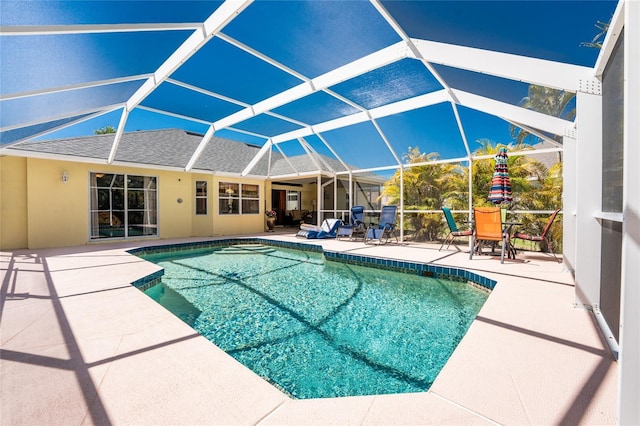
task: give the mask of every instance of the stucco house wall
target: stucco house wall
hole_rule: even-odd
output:
[[[0,156],[0,249],[4,250],[18,248],[24,248],[28,247],[27,220],[27,158]]]
[[[107,239],[91,240],[89,234],[89,181],[91,172],[123,173],[157,177],[158,205],[158,236],[144,238],[176,238],[196,236],[219,236],[260,232],[265,229],[264,209],[267,183],[263,180],[232,177],[219,177],[211,175],[143,168],[117,166],[23,157],[1,156],[0,161],[0,248],[5,249],[61,247],[101,242]],[[259,184],[261,200],[259,214],[225,215],[218,214],[218,185],[220,181],[225,182]],[[195,180],[208,181],[208,215],[195,215]],[[61,179],[64,172],[68,178],[66,183]]]

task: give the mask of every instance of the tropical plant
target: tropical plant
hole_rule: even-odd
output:
[[[405,210],[437,210],[446,205],[455,210],[467,210],[468,203],[469,169],[461,165],[446,163],[436,163],[405,168],[403,172],[404,206]],[[511,207],[526,210],[539,210],[554,209],[561,205],[562,189],[562,167],[560,163],[547,170],[543,165],[529,156],[509,156],[508,163],[509,174],[514,197]],[[479,148],[474,151],[475,156],[488,155],[492,158],[474,161],[472,168],[472,185],[473,197],[472,202],[473,206],[492,205],[488,198],[489,190],[496,160],[492,159],[502,146],[511,151],[533,149],[527,145],[499,144],[487,139],[481,139]],[[435,240],[445,230],[440,213],[405,213],[405,229],[415,240]],[[400,204],[400,171],[397,171],[386,183],[381,194],[391,204]],[[403,157],[407,164],[435,162],[441,158],[438,153],[425,154],[420,152],[418,147],[409,147],[408,153]],[[534,215],[526,215],[523,222],[537,224],[538,218]],[[465,220],[460,217],[455,220]]]
[[[430,164],[405,168],[403,172],[404,205],[406,210],[436,210],[441,208],[453,194],[457,194],[458,186],[455,180],[460,178],[462,172],[458,165],[446,164]],[[416,240],[435,240],[441,232],[443,224],[441,215],[432,213],[412,213],[405,215],[405,229],[411,233]],[[384,186],[381,197],[386,197],[388,204],[398,204],[400,200],[400,171],[398,170]],[[437,161],[441,156],[437,153],[422,154],[418,147],[409,147],[408,153],[404,155],[405,164],[417,164]]]
[[[544,166],[530,157],[526,156],[509,156],[507,163],[512,190],[514,197],[511,207],[526,208],[528,204],[526,195],[534,188],[536,184],[544,175]],[[495,163],[493,158],[473,161],[472,181],[473,201],[473,206],[489,206],[493,205],[488,199]],[[477,141],[481,146],[473,152],[474,156],[481,156],[488,155],[495,156],[501,147],[505,147],[509,151],[523,151],[533,149],[527,145],[497,144],[487,139]],[[466,169],[464,178],[468,180],[468,173]]]
[[[109,134],[116,133],[116,128],[115,128],[112,126],[107,126],[94,130],[94,134],[99,135],[105,134]]]
[[[525,210],[554,210],[562,207],[563,182],[562,171],[562,162],[558,162],[548,169],[541,166],[543,172],[540,178],[536,183],[533,190],[523,194],[523,205]],[[526,213],[521,215],[519,221],[522,222],[522,228],[526,229],[530,232],[536,234],[541,234],[547,222],[548,217]],[[551,239],[556,242],[557,248],[561,250],[562,234],[562,216],[559,216],[554,223],[550,231]]]

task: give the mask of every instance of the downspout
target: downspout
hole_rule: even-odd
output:
[[[402,243],[404,240],[404,168],[402,164],[400,166],[400,242]]]
[[[316,206],[316,225],[319,226],[322,222],[321,218],[320,211],[324,209],[323,202],[322,191],[321,174],[318,174],[317,179],[317,183]]]
[[[468,186],[468,220],[470,224],[473,219],[473,209],[472,211],[473,205],[473,160],[470,155],[468,160],[469,164],[468,169],[469,167]],[[469,247],[470,251],[473,250],[472,244],[472,240],[470,237],[469,242]]]
[[[353,191],[353,175],[350,169],[349,172],[349,191],[348,189],[349,202],[348,207],[350,211],[353,205],[352,193]]]
[[[333,196],[334,202],[333,200],[334,210],[333,214],[335,218],[337,215],[337,175],[334,175],[334,189]]]

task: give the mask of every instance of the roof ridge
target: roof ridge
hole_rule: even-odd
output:
[[[66,137],[52,139],[30,140],[19,142],[13,146],[18,146],[25,143],[29,144],[48,143],[62,141],[71,141],[83,139],[107,137],[115,135],[115,133],[107,133],[103,134],[94,134],[82,136]],[[186,133],[197,133],[177,128],[167,128],[165,129],[151,129],[139,130],[127,132],[122,133],[123,136],[128,135],[144,133],[149,133],[153,132],[158,133],[164,132],[179,131]]]

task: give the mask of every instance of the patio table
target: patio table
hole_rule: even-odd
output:
[[[511,243],[511,235],[513,226],[518,226],[522,225],[522,222],[503,222],[503,233],[506,233],[507,236],[506,241],[507,246],[504,248],[506,249],[508,258],[516,259],[516,251],[515,247]]]
[[[517,226],[522,225],[522,222],[502,222],[503,228],[502,232],[507,234],[505,250],[507,254],[507,258],[512,259],[516,259],[516,251],[515,247],[511,243],[511,233],[513,226]],[[494,256],[500,256],[501,253],[495,251],[495,241],[493,241],[491,252],[487,253],[487,255]],[[482,241],[478,241],[478,246],[473,248],[479,254],[481,254],[481,245]]]

